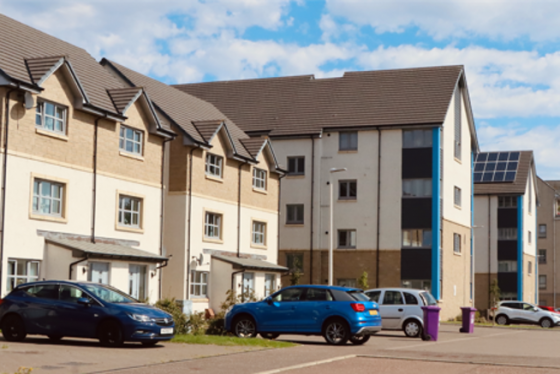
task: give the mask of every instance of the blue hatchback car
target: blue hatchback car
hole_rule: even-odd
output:
[[[365,295],[361,289],[330,286],[312,285],[286,287],[261,301],[234,305],[226,312],[225,323],[226,330],[240,337],[255,337],[258,332],[265,338],[273,339],[283,334],[322,335],[329,344],[339,345],[346,344],[348,340],[357,345],[366,343],[371,335],[381,330],[381,321],[378,305]]]
[[[9,341],[21,341],[29,334],[46,335],[53,341],[58,341],[63,337],[96,338],[105,346],[120,346],[125,341],[140,342],[148,347],[160,341],[170,340],[174,335],[174,324],[172,316],[165,312],[152,306],[141,303],[115,288],[97,283],[61,281],[41,281],[19,285],[5,298],[0,300],[0,328],[5,339]]]

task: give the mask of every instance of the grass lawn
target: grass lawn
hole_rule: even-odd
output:
[[[244,346],[253,347],[276,348],[284,348],[296,346],[298,344],[287,342],[255,338],[250,338],[244,339],[235,337],[225,336],[203,335],[192,335],[189,334],[185,335],[176,335],[170,342],[178,343],[212,345],[227,346]]]

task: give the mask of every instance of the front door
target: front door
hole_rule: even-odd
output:
[[[146,266],[142,265],[134,265],[130,264],[129,267],[129,295],[138,300],[144,300],[146,297],[146,289],[145,285],[146,281]]]
[[[383,329],[400,329],[400,322],[404,314],[404,302],[403,297],[401,292],[396,290],[385,290],[384,292],[383,299],[380,305],[380,312],[382,320],[382,325]]]
[[[521,322],[530,323],[538,323],[539,321],[540,315],[537,311],[533,305],[526,303],[520,303],[522,307],[522,309],[518,311],[520,319]]]
[[[95,283],[105,284],[109,284],[109,263],[91,262],[89,268],[89,275],[88,280]]]

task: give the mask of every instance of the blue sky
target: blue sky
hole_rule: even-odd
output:
[[[96,58],[107,57],[167,83],[176,83],[306,74],[314,74],[318,77],[340,76],[345,71],[460,64],[465,66],[470,93],[482,150],[533,149],[536,155],[538,172],[544,179],[560,179],[560,73],[560,2],[547,0],[521,1],[517,0],[469,1],[459,0],[431,1],[409,0],[318,0],[312,1],[266,0],[51,0],[47,2],[35,0],[0,0],[0,12],[86,49]]]

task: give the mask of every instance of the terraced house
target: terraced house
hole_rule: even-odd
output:
[[[329,280],[328,257],[329,240],[334,244],[334,283],[353,286],[364,271],[368,273],[370,287],[400,286],[430,289],[442,306],[442,318],[455,317],[459,312],[458,306],[472,305],[472,161],[478,145],[463,66],[344,73],[344,77],[325,79],[303,76],[179,85],[178,89],[212,103],[251,136],[268,136],[272,140],[279,162],[288,167],[288,176],[282,181],[279,262],[293,269],[299,267],[303,272],[302,283],[326,284]]]
[[[218,311],[229,289],[254,291],[257,298],[261,298],[280,288],[280,275],[288,270],[277,264],[278,244],[278,198],[282,171],[279,166],[269,139],[265,137],[249,137],[230,119],[211,104],[107,60],[101,63],[111,74],[130,87],[143,87],[152,98],[158,117],[179,135],[171,144],[166,154],[169,171],[166,183],[169,187],[166,195],[165,242],[166,255],[171,257],[163,275],[163,295],[175,298],[182,303],[185,313],[198,312],[210,307]]]
[[[162,188],[164,144],[175,135],[169,126],[160,121],[145,91],[141,88],[130,88],[107,72],[86,51],[0,15],[1,170],[0,297],[18,284],[39,279],[62,279],[89,280],[113,285],[140,299],[158,299],[160,291],[161,266],[168,262],[162,251]]]

